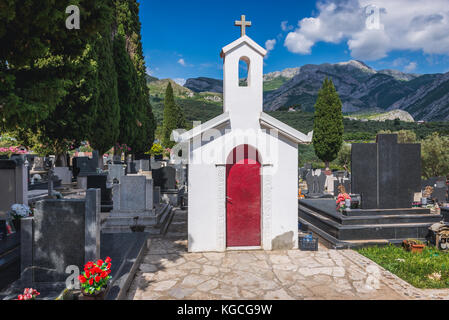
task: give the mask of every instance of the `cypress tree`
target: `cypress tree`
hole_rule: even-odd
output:
[[[170,139],[171,134],[173,130],[185,127],[185,119],[183,115],[182,109],[176,105],[174,98],[173,89],[170,81],[167,86],[165,95],[164,104],[163,120],[162,139],[162,143],[165,147],[170,148],[174,147],[175,142]]]
[[[141,40],[141,24],[139,18],[139,3],[135,0],[115,0],[116,16],[116,33],[121,34],[125,37],[126,48],[136,70],[138,79],[138,84],[136,87],[138,101],[133,110],[135,118],[135,123],[137,123],[136,138],[130,144],[132,151],[136,156],[140,156],[151,149],[154,139],[154,133],[156,128],[156,124],[149,98],[149,93],[146,80],[146,69]]]
[[[78,0],[71,3],[79,6],[81,12],[80,19],[81,29],[67,30],[64,20],[69,16],[64,12],[69,3],[64,1],[44,0],[17,0],[15,1],[2,1],[0,6],[0,74],[0,127],[4,130],[26,130],[36,126],[38,122],[51,116],[57,106],[71,90],[72,79],[62,72],[67,62],[80,56],[86,48],[86,43],[92,42],[96,37],[97,32],[104,29],[105,23],[110,23],[108,16],[112,11],[108,4],[109,0]]]
[[[330,168],[328,163],[336,159],[343,143],[343,138],[344,128],[343,123],[342,104],[337,92],[331,80],[326,78],[323,83],[322,87],[319,91],[317,100],[315,106],[313,140],[313,144],[316,156],[325,163],[326,169]]]
[[[120,108],[117,87],[117,74],[115,68],[113,56],[113,50],[110,29],[106,29],[102,34],[100,34],[95,46],[97,54],[99,91],[97,109],[97,113],[95,121],[95,125],[93,129],[89,140],[92,147],[99,152],[100,158],[102,162],[102,155],[113,146],[117,140],[119,135],[120,113]]]
[[[139,98],[139,83],[137,73],[127,51],[124,36],[119,33],[114,40],[114,62],[117,73],[118,95],[120,106],[120,126],[118,140],[117,140],[119,144],[125,144],[132,146],[137,137],[137,130],[138,126],[137,117]]]

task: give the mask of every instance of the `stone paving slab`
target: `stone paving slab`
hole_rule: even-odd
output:
[[[143,300],[158,300],[185,299],[189,300],[238,299],[273,299],[288,300],[292,299],[337,300],[365,300],[380,299],[384,300],[413,299],[447,299],[447,291],[438,291],[419,290],[352,250],[330,250],[321,246],[317,252],[307,252],[296,250],[266,251],[231,251],[219,253],[187,253],[187,240],[186,211],[177,211],[165,237],[152,239],[149,250],[142,262],[128,293],[128,299]]]

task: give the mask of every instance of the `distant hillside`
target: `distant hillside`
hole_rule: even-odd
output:
[[[193,78],[187,79],[186,83],[183,86],[197,93],[204,92],[209,92],[222,93],[223,91],[223,81],[221,80],[203,77],[198,77],[200,78]]]
[[[264,98],[264,110],[274,110],[287,106],[300,104],[303,110],[312,111],[316,100],[317,94],[325,77],[331,78],[342,100],[344,112],[383,112],[398,109],[404,110],[411,114],[414,119],[432,121],[449,120],[449,95],[448,86],[449,74],[436,74],[426,75],[408,74],[395,70],[386,70],[376,71],[360,61],[351,60],[347,62],[334,64],[308,65],[301,67],[299,73],[277,89],[266,94]]]
[[[370,120],[375,121],[382,121],[399,119],[400,121],[409,122],[414,122],[414,120],[412,116],[407,112],[402,110],[392,110],[392,111],[381,113],[356,113],[346,116],[345,117],[349,119],[356,120],[366,121]]]
[[[449,74],[428,74],[422,75],[402,72],[398,70],[388,69],[377,71],[360,61],[350,59],[350,61],[333,64],[326,63],[318,65],[311,64],[264,74],[264,110],[288,109],[289,106],[300,106],[302,110],[312,112],[314,107],[318,92],[325,77],[331,78],[334,83],[342,101],[344,112],[373,113],[379,114],[397,109],[407,111],[414,119],[430,121],[449,120]],[[208,91],[222,93],[222,80],[201,77],[187,80],[185,87],[196,93]]]

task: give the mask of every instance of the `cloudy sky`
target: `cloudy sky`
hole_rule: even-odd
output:
[[[375,69],[397,69],[405,72],[420,73],[449,72],[449,0],[322,0],[318,1],[278,0],[229,0],[225,2],[205,0],[177,1],[140,0],[140,12],[142,27],[143,45],[149,73],[160,78],[172,78],[181,83],[187,78],[201,76],[222,78],[222,62],[219,56],[220,49],[240,36],[239,28],[232,25],[243,13],[254,25],[246,30],[249,36],[269,51],[265,61],[265,73],[308,64],[333,63],[355,59],[363,61]]]

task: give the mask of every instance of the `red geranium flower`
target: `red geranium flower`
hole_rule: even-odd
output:
[[[109,257],[108,256],[105,260],[106,264],[107,263],[111,262],[111,258]]]
[[[93,283],[93,279],[91,279],[93,278],[89,279],[89,285],[91,285],[92,287]]]
[[[85,283],[87,280],[84,276],[80,275],[79,278],[80,283]]]
[[[97,262],[97,264],[100,268],[102,266],[104,262],[102,261],[104,260],[99,259]]]
[[[100,276],[96,276],[95,278],[95,282],[100,282],[101,279]]]

